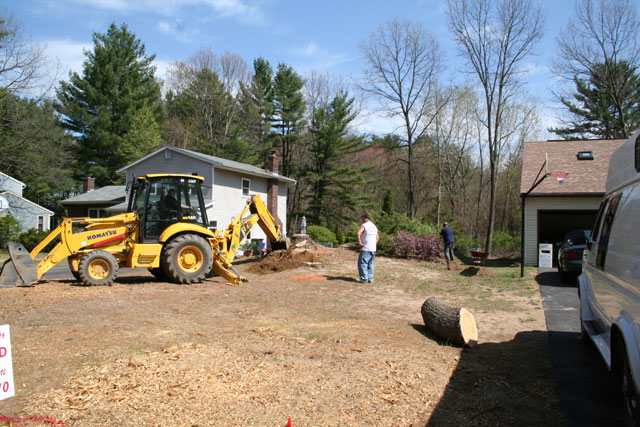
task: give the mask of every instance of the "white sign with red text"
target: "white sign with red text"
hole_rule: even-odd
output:
[[[0,325],[0,400],[1,400],[15,396],[11,350],[11,343],[10,338],[9,325]]]

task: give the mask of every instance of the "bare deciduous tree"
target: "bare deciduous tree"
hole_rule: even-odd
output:
[[[407,152],[408,190],[408,216],[414,218],[416,211],[414,173],[414,143],[420,139],[426,131],[425,116],[435,114],[428,108],[431,101],[431,97],[438,74],[444,67],[444,54],[434,37],[425,30],[421,24],[409,21],[401,21],[395,19],[377,28],[360,46],[366,62],[362,90],[373,95],[382,102],[382,107],[390,117],[401,118]]]
[[[47,66],[47,59],[44,53],[44,49],[24,36],[21,25],[12,15],[6,13],[6,11],[0,10],[0,90],[19,95],[41,88],[45,83],[45,78],[51,70]],[[50,76],[48,80],[53,81]]]
[[[631,0],[581,0],[576,5],[574,18],[570,18],[567,27],[557,38],[558,53],[553,64],[554,71],[564,78],[572,82],[576,79],[588,80],[597,72],[598,80],[610,99],[616,112],[622,136],[627,139],[633,130],[627,121],[625,114],[625,102],[629,95],[632,79],[640,67],[640,21],[635,6]],[[619,66],[623,61],[629,66]]]
[[[502,128],[504,120],[505,109],[515,97],[521,84],[520,76],[523,70],[519,68],[524,58],[533,53],[537,42],[541,39],[544,19],[540,8],[535,6],[531,0],[448,0],[449,26],[460,48],[461,54],[468,62],[477,76],[484,92],[485,114],[482,121],[486,131],[489,156],[490,190],[489,218],[485,250],[491,254],[493,232],[495,219],[496,187],[503,146],[506,141]]]

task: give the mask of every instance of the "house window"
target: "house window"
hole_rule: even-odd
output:
[[[247,197],[249,196],[250,192],[250,180],[246,178],[242,178],[241,186],[242,188],[242,196]]]
[[[38,231],[44,231],[44,216],[38,216]]]
[[[5,197],[0,196],[0,210],[8,209],[9,207],[8,201],[4,198]]]
[[[104,218],[109,216],[109,214],[103,209],[94,208],[90,208],[89,210],[88,208],[88,216],[91,218]]]
[[[171,159],[172,157],[172,152],[169,150],[165,150],[164,154],[164,158],[167,159]]]

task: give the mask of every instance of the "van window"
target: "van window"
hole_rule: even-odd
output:
[[[606,257],[608,250],[608,244],[612,226],[622,193],[618,193],[612,196],[606,214],[604,215],[602,227],[598,242],[598,252],[596,256],[596,267],[604,270],[605,268]]]
[[[595,223],[591,233],[591,239],[593,242],[597,242],[599,238],[599,233],[601,226],[603,217],[607,207],[610,198],[605,198],[601,203]]]
[[[640,172],[640,134],[639,134],[635,142],[635,167],[637,172]]]

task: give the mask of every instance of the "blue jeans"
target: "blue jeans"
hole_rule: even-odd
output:
[[[359,254],[358,261],[358,270],[361,280],[373,283],[374,277],[374,264],[375,252],[371,251],[365,251],[361,250]]]
[[[454,247],[454,243],[447,243],[445,244],[444,255],[448,265],[450,261],[454,261],[454,256],[453,251]]]

